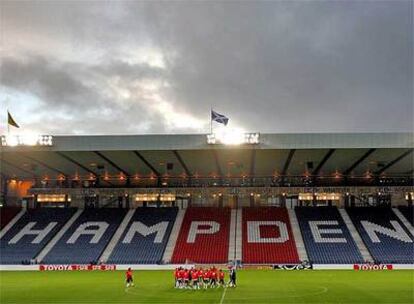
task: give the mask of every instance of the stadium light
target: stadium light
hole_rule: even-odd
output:
[[[14,147],[17,146],[52,146],[53,144],[53,136],[49,135],[38,135],[30,133],[26,133],[28,134],[18,135],[2,135],[1,138],[1,145],[4,146]]]
[[[207,134],[207,143],[212,145],[217,144],[230,145],[255,144],[259,144],[260,140],[260,133],[244,133],[243,131],[235,129],[223,129],[211,134]]]

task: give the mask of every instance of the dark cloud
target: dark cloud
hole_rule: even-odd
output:
[[[52,110],[68,118],[56,131],[86,133],[196,132],[207,129],[206,117],[211,106],[231,117],[231,124],[262,132],[409,131],[413,129],[413,1],[384,1],[234,2],[108,2],[104,4],[93,2],[44,2],[2,2],[1,38],[4,49],[1,66],[1,84],[9,89],[34,95],[42,102],[43,117],[49,117]],[[114,118],[122,117],[115,125]]]
[[[37,56],[21,61],[11,58],[3,58],[0,67],[2,74],[2,85],[36,97],[40,102],[37,106],[36,111],[39,116],[39,121],[23,124],[29,129],[38,129],[36,124],[40,123],[48,127],[49,131],[56,133],[99,133],[106,132],[117,133],[130,132],[135,133],[151,131],[161,133],[167,131],[161,116],[148,111],[145,105],[127,101],[123,102],[105,95],[106,78],[116,77],[127,86],[131,80],[157,76],[157,72],[152,72],[152,68],[145,66],[132,66],[121,63],[110,63],[106,66],[94,66],[86,69],[80,64],[71,64],[55,65],[45,58]]]

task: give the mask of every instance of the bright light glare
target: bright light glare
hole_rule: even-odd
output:
[[[6,142],[8,146],[13,146],[13,147],[18,145],[19,143],[18,137],[14,136],[7,136],[6,138]]]
[[[53,144],[53,137],[49,135],[39,135],[31,133],[24,133],[26,134],[18,135],[7,135],[1,136],[1,145],[4,146],[8,146],[12,147],[19,146],[34,146],[38,145],[43,146],[52,146]]]
[[[224,128],[212,134],[207,134],[207,143],[213,145],[215,144],[234,145],[248,144],[253,145],[260,143],[260,133],[245,133],[239,129],[230,129]]]
[[[27,133],[20,136],[20,137],[22,141],[25,145],[36,145],[38,141],[39,137],[39,135],[32,133]]]
[[[243,131],[239,129],[229,129],[225,128],[220,130],[215,134],[217,139],[223,144],[228,145],[239,145],[245,142],[245,135]]]

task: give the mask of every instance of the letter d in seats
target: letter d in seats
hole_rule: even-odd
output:
[[[247,225],[248,243],[283,243],[289,240],[287,225],[283,222],[279,221],[247,221]],[[262,237],[260,233],[260,227],[264,226],[271,226],[275,229],[279,229],[280,235],[279,237]]]

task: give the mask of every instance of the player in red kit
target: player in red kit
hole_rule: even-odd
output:
[[[133,279],[133,274],[131,268],[127,268],[129,269],[126,272],[126,287],[134,286]]]
[[[225,287],[225,284],[224,279],[225,275],[223,271],[220,268],[218,273],[219,281],[219,285],[223,287]]]
[[[175,268],[174,273],[175,282],[174,287],[177,288],[179,287],[179,279],[178,279],[179,277],[178,272],[179,274],[179,269],[177,268]]]
[[[203,281],[204,289],[208,289],[207,288],[210,282],[210,279],[211,271],[207,269],[205,271],[204,269],[203,276]]]
[[[189,285],[190,273],[188,269],[185,269],[184,274],[184,288],[189,288]]]
[[[218,275],[216,270],[214,266],[212,269],[211,267],[210,278],[210,286],[213,287],[217,287],[217,275]]]
[[[193,285],[193,289],[199,289],[199,271],[196,269],[192,269],[191,275],[192,277]]]
[[[180,268],[178,272],[178,284],[180,289],[183,288],[184,278],[184,274],[185,272],[183,268]]]

